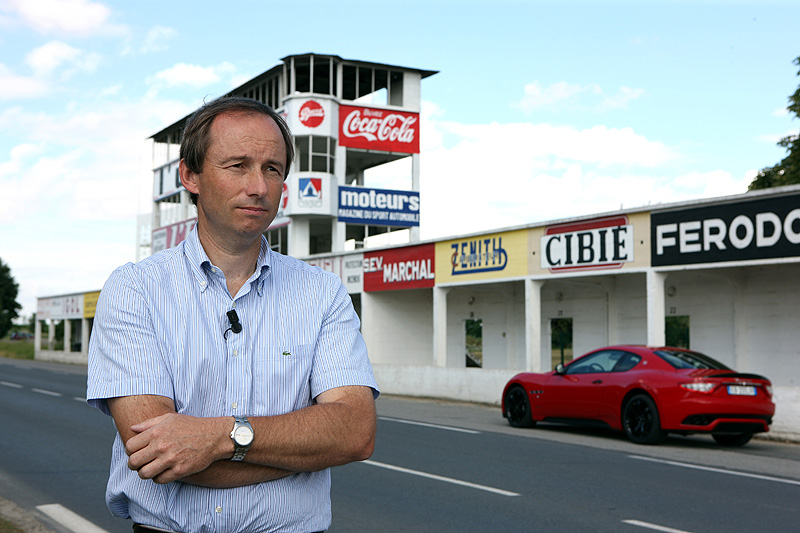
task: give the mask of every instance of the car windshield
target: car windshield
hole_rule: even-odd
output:
[[[729,370],[728,367],[710,357],[698,352],[683,351],[675,350],[655,350],[654,353],[669,363],[669,364],[678,369],[710,369]]]

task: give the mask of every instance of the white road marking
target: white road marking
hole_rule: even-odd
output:
[[[387,469],[445,482],[485,491],[505,496],[518,496],[521,494],[496,488],[455,479],[428,473],[378,462],[370,460],[362,461],[362,463]]]
[[[81,402],[86,402],[86,398],[78,397],[76,397],[72,398],[76,401]]]
[[[107,533],[106,530],[102,529],[75,513],[59,504],[48,504],[35,507],[41,512],[48,516],[59,524],[76,533]]]
[[[640,521],[636,520],[624,520],[621,522],[628,524],[641,527],[663,532],[670,533],[689,533],[688,531],[682,530],[667,527]]]
[[[427,423],[395,418],[387,417],[377,417],[381,420],[391,421],[396,422],[427,427],[471,434],[480,434],[479,431],[460,428],[449,426],[445,426]]]
[[[32,391],[38,393],[51,396],[57,397],[61,397],[62,395],[61,393],[35,388],[32,389]]]
[[[18,389],[23,387],[21,384],[13,383],[12,382],[0,381],[0,385],[1,385],[14,388],[18,388]]]
[[[769,481],[796,485],[800,485],[800,481],[756,474],[723,469],[719,468],[696,465],[667,460],[653,458],[641,456],[630,455],[629,457],[635,459],[672,465],[687,468],[714,472]]]

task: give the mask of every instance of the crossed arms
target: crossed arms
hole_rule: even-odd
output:
[[[232,416],[205,418],[177,414],[171,398],[151,395],[129,396],[108,399],[108,405],[129,457],[128,467],[144,479],[150,479],[159,484],[178,480],[195,485],[219,488],[242,486],[276,479],[302,471],[314,471],[370,458],[374,448],[376,425],[376,415],[372,389],[364,386],[346,386],[330,389],[317,396],[315,404],[300,410],[278,416],[248,417],[256,436],[243,462],[230,462],[235,447],[230,436],[234,421]]]

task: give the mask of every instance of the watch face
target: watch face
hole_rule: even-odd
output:
[[[251,428],[244,426],[240,426],[235,429],[234,435],[234,439],[237,444],[241,446],[245,446],[250,445],[254,437],[254,434]]]

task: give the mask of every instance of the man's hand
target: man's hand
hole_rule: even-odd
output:
[[[128,467],[136,471],[142,479],[152,479],[155,483],[163,484],[178,480],[206,469],[216,460],[223,459],[228,451],[233,452],[233,446],[230,439],[220,439],[219,436],[227,437],[233,425],[233,417],[200,418],[172,413],[168,413],[129,427],[136,434],[129,438],[125,446],[129,458]]]

